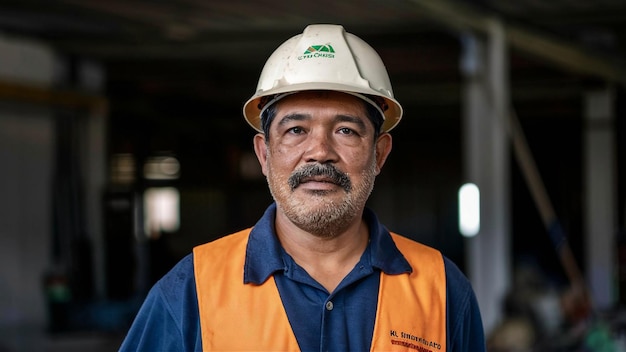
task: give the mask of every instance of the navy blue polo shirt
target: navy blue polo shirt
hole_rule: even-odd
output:
[[[247,248],[244,275],[244,283],[262,284],[273,274],[289,320],[301,350],[306,351],[368,351],[371,343],[378,298],[378,291],[381,271],[390,274],[410,273],[412,268],[396,247],[388,233],[380,224],[372,212],[366,209],[364,216],[370,231],[370,242],[357,264],[331,294],[319,284],[284,251],[275,235],[274,227],[275,205],[272,205],[251,232]]]
[[[289,320],[299,345],[302,351],[366,351],[370,349],[377,307],[380,273],[399,274],[412,271],[410,265],[396,247],[389,233],[379,222],[374,213],[366,209],[363,215],[370,229],[370,241],[359,262],[331,294],[307,274],[282,248],[275,234],[274,223],[276,207],[273,203],[251,231],[246,254],[243,282],[260,284],[273,274]],[[193,253],[183,259],[151,289],[135,319],[119,351],[202,351],[202,346],[193,265]],[[485,347],[482,323],[475,296],[467,279],[453,263],[444,257],[447,291],[447,351],[484,351]]]

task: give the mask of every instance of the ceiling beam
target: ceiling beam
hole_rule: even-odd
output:
[[[54,89],[32,85],[21,84],[0,80],[0,100],[23,102],[42,105],[59,108],[63,108],[75,110],[102,111],[108,109],[108,103],[107,99],[101,96],[74,91]]]
[[[506,34],[507,41],[512,48],[526,53],[564,69],[583,74],[599,77],[611,82],[626,84],[626,61],[613,57],[607,57],[593,53],[589,49],[525,26],[509,23],[502,23]],[[422,16],[427,16],[432,21],[458,32],[472,31],[484,35],[488,34],[493,21],[499,20],[499,15],[486,12],[455,0],[411,0],[416,6]]]

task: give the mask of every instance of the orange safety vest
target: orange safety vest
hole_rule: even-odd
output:
[[[244,284],[243,278],[246,248],[251,228],[194,248],[194,265],[203,349],[219,351],[296,351],[300,350],[283,305],[273,275],[262,285]],[[446,296],[445,271],[442,254],[438,251],[392,233],[394,242],[413,268],[413,272],[396,275],[381,274],[377,311],[371,347],[371,351],[446,351]]]

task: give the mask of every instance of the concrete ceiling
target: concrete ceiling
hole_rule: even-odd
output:
[[[157,1],[135,0],[2,0],[0,4],[0,32],[38,38],[50,43],[64,52],[106,60],[186,59],[207,59],[234,64],[256,63],[285,38],[301,31],[306,24],[315,22],[341,23],[350,31],[365,37],[381,38],[375,44],[382,50],[391,50],[400,55],[415,48],[405,45],[407,36],[427,38],[434,31],[453,33],[466,30],[485,31],[490,19],[499,18],[506,27],[510,44],[514,48],[560,66],[625,83],[626,44],[626,2],[619,0],[563,0],[546,2],[538,0],[475,0],[469,1],[447,0],[344,0],[288,1],[266,0],[253,1],[235,0],[163,0]]]

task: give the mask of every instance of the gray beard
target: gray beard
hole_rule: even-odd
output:
[[[312,234],[320,238],[334,238],[346,230],[357,215],[357,208],[350,202],[345,202],[342,204],[337,204],[330,202],[318,209],[304,214],[298,211],[294,211],[294,207],[288,209],[282,208],[288,219],[300,228],[307,232]]]
[[[335,237],[342,233],[354,222],[356,217],[360,217],[366,202],[374,186],[375,174],[375,163],[371,168],[364,172],[363,183],[355,185],[350,182],[350,190],[344,190],[348,196],[344,198],[342,202],[326,201],[323,198],[326,192],[322,191],[312,194],[307,200],[299,201],[291,197],[293,190],[290,184],[274,185],[268,179],[269,189],[277,205],[291,222],[303,230],[318,237],[327,239]],[[302,211],[318,201],[320,205],[309,211]]]

